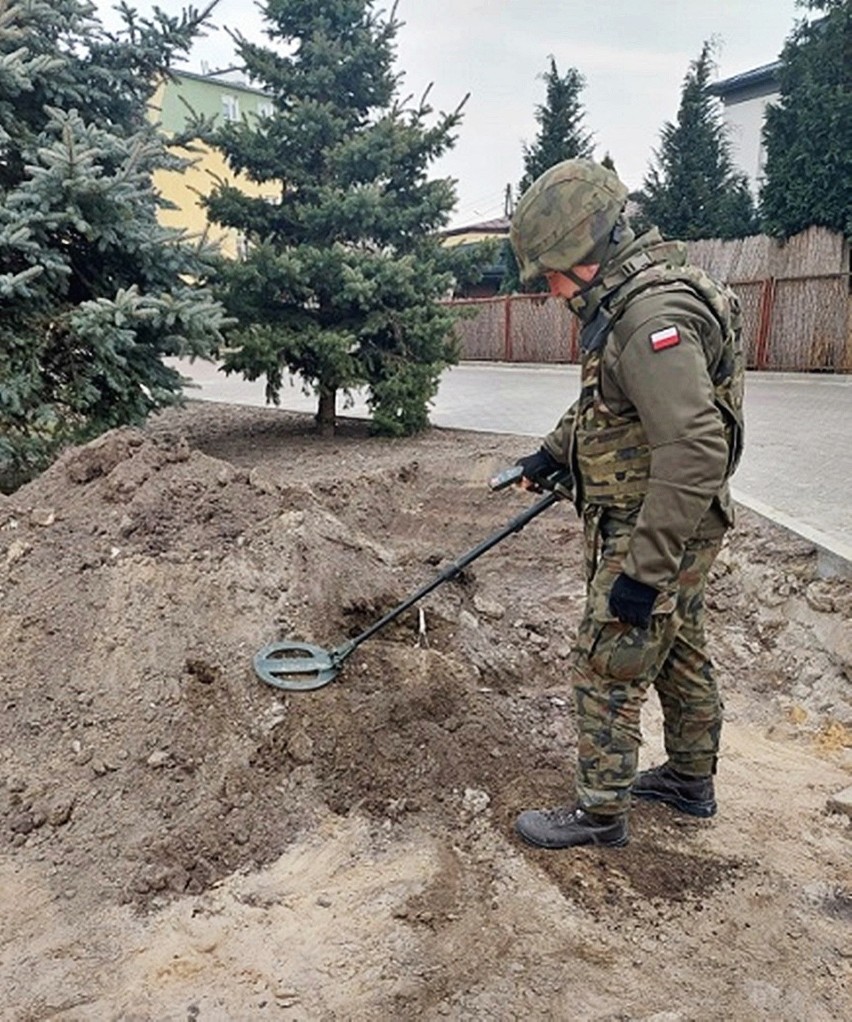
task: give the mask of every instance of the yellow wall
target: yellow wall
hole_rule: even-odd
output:
[[[234,259],[238,253],[238,233],[232,229],[208,223],[205,212],[200,203],[201,197],[211,194],[218,178],[234,185],[249,196],[266,197],[273,201],[280,201],[280,191],[268,183],[260,185],[229,169],[221,153],[201,143],[195,143],[196,153],[176,148],[177,155],[191,159],[193,163],[181,172],[160,170],[153,175],[154,186],[164,198],[176,205],[177,209],[161,209],[157,218],[165,226],[186,230],[195,236],[206,232],[209,240],[219,245],[222,253]],[[161,84],[152,101],[152,115],[161,110],[165,85]]]
[[[455,247],[460,245],[477,243],[492,240],[500,240],[508,237],[508,229],[504,232],[488,232],[473,230],[467,233],[455,234],[444,238],[442,244],[447,247]]]

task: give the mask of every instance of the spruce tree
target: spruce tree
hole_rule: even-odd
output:
[[[763,135],[766,155],[765,178],[761,193],[761,212],[766,232],[784,239],[816,224],[852,236],[852,0],[810,0],[802,5],[825,13],[823,18],[810,23],[802,22],[795,27],[781,54],[780,101],[767,109]]]
[[[712,43],[706,41],[699,57],[691,63],[684,81],[676,123],[667,122],[662,129],[660,146],[641,190],[633,196],[642,207],[635,226],[656,224],[665,236],[685,239],[742,237],[755,232],[757,228],[753,201],[745,174],[735,169],[718,102],[707,90],[714,67]]]
[[[618,176],[618,172],[614,161],[608,150],[601,161],[601,165],[608,169]]]
[[[554,57],[550,56],[548,70],[542,75],[546,88],[545,102],[536,107],[535,118],[540,128],[532,146],[523,143],[524,174],[519,185],[520,194],[524,192],[534,180],[556,163],[575,158],[591,158],[593,151],[593,136],[582,126],[585,115],[580,96],[585,86],[585,79],[576,68],[569,68],[564,75],[560,75]]]
[[[226,268],[222,298],[240,324],[224,366],[253,380],[265,376],[267,400],[277,402],[285,371],[298,375],[318,396],[317,423],[322,434],[334,432],[337,396],[365,384],[375,430],[392,434],[408,434],[428,426],[428,403],[436,392],[441,371],[456,359],[452,312],[439,301],[453,290],[452,253],[441,248],[437,237],[455,203],[453,181],[427,178],[428,165],[452,146],[462,109],[434,117],[426,93],[418,103],[398,96],[400,80],[393,68],[398,21],[374,12],[371,0],[337,0],[319,5],[309,0],[267,0],[261,6],[268,35],[282,45],[274,50],[236,36],[239,59],[252,82],[270,93],[275,111],[260,123],[229,123],[212,136],[234,171],[242,171],[255,181],[280,183],[279,204],[250,199],[224,181],[206,201],[211,219],[242,232],[249,243],[246,259]]]
[[[148,20],[123,7],[124,28],[108,34],[94,17],[93,5],[75,0],[26,0],[14,5],[0,3],[0,396],[0,481],[6,490],[36,470],[64,443],[86,439],[110,427],[141,421],[150,411],[179,397],[182,377],[161,362],[165,355],[207,355],[220,343],[223,311],[200,286],[208,269],[196,246],[157,224],[158,200],[150,180],[154,168],[177,165],[147,117],[147,102],[174,59],[185,53],[209,13],[190,10],[175,18],[158,12]]]
[[[591,158],[594,149],[592,136],[583,126],[585,114],[581,101],[585,80],[578,70],[570,67],[564,75],[560,75],[554,56],[549,56],[549,69],[539,77],[545,82],[545,101],[536,107],[534,117],[540,128],[532,145],[522,142],[524,173],[518,186],[518,193],[522,195],[538,177],[555,164],[572,158]],[[501,259],[506,269],[500,288],[501,293],[510,294],[521,290],[518,265],[509,241],[504,243]],[[542,292],[547,290],[547,284],[539,279],[524,289]]]

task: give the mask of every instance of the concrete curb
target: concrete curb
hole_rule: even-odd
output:
[[[843,542],[815,528],[797,520],[777,509],[732,487],[731,492],[735,501],[766,520],[799,536],[806,541],[813,544],[817,551],[818,574],[822,577],[838,577],[852,578],[852,545]]]

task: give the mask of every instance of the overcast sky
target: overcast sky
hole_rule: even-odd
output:
[[[553,54],[560,72],[574,66],[587,80],[581,99],[586,113],[585,126],[594,133],[597,159],[609,151],[623,180],[632,189],[641,187],[664,123],[675,119],[684,75],[707,39],[718,39],[717,77],[721,79],[774,61],[797,20],[807,13],[791,0],[599,0],[593,3],[570,0],[399,0],[397,16],[404,23],[397,36],[397,66],[405,73],[404,92],[419,95],[432,82],[431,98],[437,110],[450,110],[470,92],[456,147],[433,167],[433,176],[450,176],[458,180],[454,226],[502,215],[505,188],[522,177],[522,143],[535,141],[535,106],[544,100],[543,74]],[[234,49],[224,27],[235,27],[252,40],[267,42],[257,5],[247,0],[221,0],[213,18],[216,28],[197,44],[185,69],[200,72],[203,60],[212,69],[230,65]],[[95,0],[107,25],[114,25],[113,0]],[[160,8],[176,13],[185,5],[179,0],[160,0]],[[151,11],[150,0],[128,0],[140,11]]]

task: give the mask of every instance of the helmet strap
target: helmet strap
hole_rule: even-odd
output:
[[[585,305],[585,296],[602,282],[608,264],[622,240],[626,227],[622,214],[618,219],[611,232],[597,243],[591,252],[583,261],[583,265],[598,265],[598,269],[595,275],[590,279],[583,279],[573,272],[573,268],[562,272],[580,288],[576,295],[570,300],[569,305],[578,314]]]
[[[592,279],[581,277],[575,273],[573,269],[560,271],[575,284],[579,289],[579,294],[591,287],[594,281],[600,274],[596,274]]]

